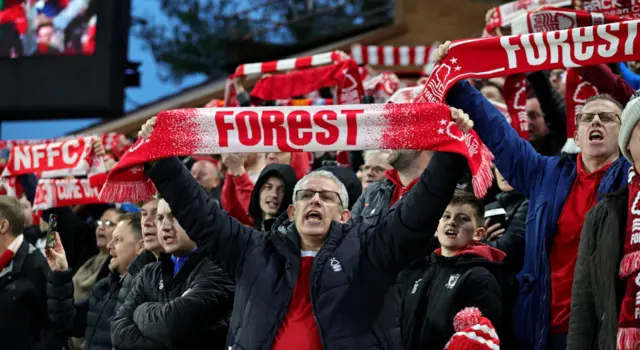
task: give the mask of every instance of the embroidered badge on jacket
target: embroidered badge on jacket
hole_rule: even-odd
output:
[[[445,287],[449,289],[452,289],[455,285],[460,276],[459,274],[455,274],[450,276],[448,281]]]

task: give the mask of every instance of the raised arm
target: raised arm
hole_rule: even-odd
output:
[[[170,349],[196,348],[200,345],[206,343],[211,337],[212,326],[219,325],[226,325],[232,309],[234,286],[232,282],[224,272],[208,260],[207,265],[200,270],[197,276],[183,295],[166,303],[160,302],[145,302],[138,307],[133,314],[133,319],[143,335],[165,345]]]
[[[466,158],[462,155],[451,153],[437,152],[433,156],[429,164],[411,190],[390,209],[381,223],[366,233],[367,240],[365,248],[368,257],[375,267],[394,276],[410,263],[428,251],[433,250],[436,238],[434,236],[440,219],[453,196],[457,181],[462,175],[466,166]]]
[[[147,173],[154,183],[159,192],[167,202],[178,221],[198,247],[211,257],[212,261],[219,261],[226,272],[235,277],[241,272],[246,253],[262,242],[263,234],[243,225],[219,207],[218,203],[209,196],[177,158],[173,157],[158,161]]]
[[[64,334],[68,336],[79,337],[83,337],[86,327],[86,320],[88,309],[88,299],[74,303],[72,278],[73,274],[71,270],[65,271],[50,271],[47,288],[47,309],[51,330],[55,333],[60,334]]]
[[[529,198],[531,194],[535,192],[538,183],[537,179],[544,175],[545,163],[548,158],[538,154],[530,143],[520,137],[507,121],[502,113],[477,90],[464,80],[454,85],[447,94],[447,102],[450,106],[464,110],[474,122],[474,129],[495,157],[494,163],[500,172],[515,189]]]

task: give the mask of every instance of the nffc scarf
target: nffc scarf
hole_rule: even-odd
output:
[[[44,210],[53,208],[83,204],[91,204],[104,203],[98,199],[98,195],[101,189],[102,185],[99,180],[91,178],[87,179],[40,179],[36,189],[36,193],[33,205],[33,210]]]
[[[22,244],[24,239],[24,237],[22,234],[17,237],[14,240],[4,252],[0,256],[0,272],[2,272],[9,264]]]
[[[521,73],[521,74],[510,75],[505,80],[503,91],[504,91],[504,97],[508,113],[511,126],[515,129],[521,138],[528,140],[529,136],[528,128],[529,122],[526,107],[527,96],[526,91],[526,75]]]
[[[92,143],[93,137],[82,137],[64,141],[34,145],[20,146],[15,146],[11,148],[10,155],[5,168],[0,177],[0,178],[32,173],[37,173],[46,178],[80,175],[86,175],[92,173],[96,173],[105,172],[104,159],[101,157],[94,157]]]
[[[620,266],[619,277],[626,281],[625,295],[622,302],[618,324],[617,345],[617,350],[637,349],[640,344],[640,306],[636,302],[637,295],[640,291],[640,239],[637,238],[640,234],[640,227],[638,223],[640,220],[640,178],[635,167],[630,167],[628,177],[629,199],[628,206],[629,210],[626,224],[623,258]]]
[[[69,136],[65,137],[56,138],[48,139],[43,139],[35,140],[31,139],[23,140],[0,140],[0,149],[10,148],[16,146],[21,146],[34,145],[59,142],[75,139],[82,136]],[[102,141],[102,145],[104,146],[106,151],[112,151],[112,147],[114,143],[114,141],[119,139],[122,135],[118,133],[114,132],[110,132],[96,136]]]
[[[469,134],[463,134],[451,119],[449,109],[446,105],[438,103],[414,103],[410,104],[383,104],[281,107],[202,109],[189,109],[166,111],[158,115],[154,131],[148,139],[140,139],[110,173],[99,198],[107,202],[139,201],[150,197],[156,192],[152,182],[145,176],[143,166],[147,162],[165,157],[196,154],[246,152],[341,151],[387,149],[423,149],[459,153],[467,158],[473,175],[479,175],[481,164],[488,161],[482,159],[477,138],[467,147]],[[478,195],[482,196],[491,183],[490,177],[475,188]]]
[[[627,16],[633,18],[640,18],[640,5],[637,0],[582,0],[582,8],[589,12],[596,12],[608,15]]]
[[[621,22],[625,20],[629,20],[632,18],[623,17],[612,15],[606,15],[602,13],[579,10],[563,9],[552,7],[546,7],[537,11],[530,12],[514,21],[512,25],[512,34],[520,34],[553,31],[574,28],[592,26],[601,24]]]
[[[320,67],[306,69],[284,74],[273,75],[260,79],[251,91],[251,96],[269,101],[289,98],[304,95],[324,87],[337,86],[336,101],[337,104],[357,104],[361,103],[364,92],[357,64],[352,60],[348,60]]]
[[[498,28],[511,26],[514,21],[529,11],[537,9],[544,5],[549,5],[560,6],[562,7],[571,5],[572,1],[570,0],[519,0],[504,4],[494,8],[494,11],[485,28],[485,33],[493,33]]]

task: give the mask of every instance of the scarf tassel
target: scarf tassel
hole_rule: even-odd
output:
[[[146,200],[153,197],[157,192],[157,191],[153,183],[150,179],[142,181],[107,182],[100,192],[99,197],[103,202],[110,203],[114,203],[118,202],[123,198],[127,198],[132,202],[138,202]]]
[[[619,278],[623,279],[640,270],[640,251],[634,251],[624,256],[621,262],[619,273]]]
[[[617,350],[635,350],[640,349],[640,328],[630,327],[623,328],[619,328],[617,336]]]

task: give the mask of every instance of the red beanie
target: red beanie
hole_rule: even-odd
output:
[[[487,318],[483,317],[478,308],[474,307],[469,307],[460,311],[454,318],[454,327],[456,331],[444,348],[448,350],[500,350],[500,342],[497,334],[492,324]]]

